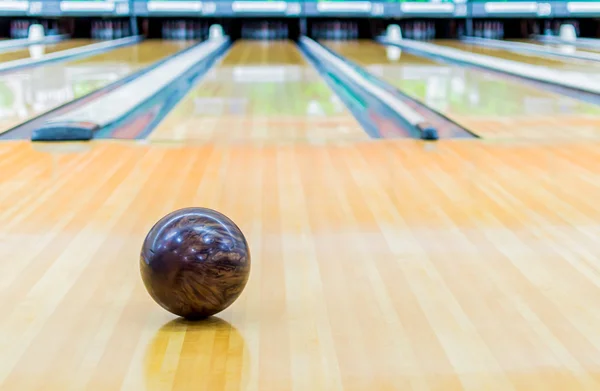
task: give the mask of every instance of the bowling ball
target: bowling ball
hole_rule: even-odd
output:
[[[243,291],[249,277],[251,259],[248,244],[242,232],[234,222],[219,212],[205,208],[184,208],[173,212],[160,219],[150,230],[143,243],[140,259],[140,269],[143,282],[150,296],[160,305],[168,311],[184,318],[193,320],[205,318],[222,311],[233,303]]]

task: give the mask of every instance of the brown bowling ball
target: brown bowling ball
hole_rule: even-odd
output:
[[[144,241],[140,258],[140,267],[142,279],[151,297],[161,306],[172,313],[188,319],[202,319],[222,311],[233,303],[242,292],[249,278],[251,258],[247,242],[242,232],[234,222],[219,212],[205,208],[185,208],[173,212],[160,219],[151,229]]]

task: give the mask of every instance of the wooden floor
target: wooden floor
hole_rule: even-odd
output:
[[[261,143],[177,145],[95,142],[88,144],[45,145],[23,142],[0,143],[0,298],[0,390],[426,390],[600,390],[600,208],[600,143],[487,143],[476,139],[425,144],[418,141],[358,141],[332,145]],[[248,286],[237,302],[210,322],[192,325],[178,320],[153,303],[139,277],[138,255],[145,234],[156,220],[173,209],[192,205],[213,207],[232,217],[244,231],[252,249],[253,267]]]
[[[572,110],[552,117],[534,116],[510,99],[503,107],[477,76],[455,75],[445,80],[455,88],[462,79],[465,96],[451,95],[448,112],[487,138],[426,143],[416,140],[371,140],[325,82],[291,43],[259,44],[239,41],[143,142],[109,140],[55,145],[18,141],[0,142],[0,328],[0,391],[211,390],[286,391],[482,390],[543,391],[600,390],[600,165],[596,114],[546,93],[540,101]],[[162,215],[188,205],[214,208],[230,216],[245,232],[252,252],[252,272],[246,289],[234,304],[209,322],[184,323],[154,303],[144,288],[138,269],[140,247],[148,230]],[[419,76],[411,91],[442,91],[440,80]],[[149,45],[138,61],[153,61],[161,57]],[[469,90],[483,93],[477,104],[467,100]],[[428,68],[420,62],[413,64],[427,75]]]

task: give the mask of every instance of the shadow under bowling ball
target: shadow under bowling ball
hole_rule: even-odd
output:
[[[145,356],[144,371],[146,390],[206,390],[217,391],[226,389],[237,390],[245,389],[249,371],[249,357],[245,342],[238,330],[229,323],[217,317],[210,317],[200,321],[191,321],[179,318],[169,322],[160,328],[149,343]]]

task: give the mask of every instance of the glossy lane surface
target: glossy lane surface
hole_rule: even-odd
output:
[[[535,45],[544,48],[550,48],[555,50],[564,51],[565,53],[576,54],[583,53],[581,54],[592,53],[597,54],[600,52],[600,48],[597,49],[585,47],[578,47],[573,45],[567,44],[563,44],[549,43],[543,42],[533,39],[509,39],[505,41],[511,42],[524,43],[531,45]]]
[[[400,52],[400,57],[395,59],[393,49],[368,40],[351,42],[322,42],[327,46],[346,57],[410,96],[417,99],[482,137],[489,138],[517,137],[522,138],[570,138],[575,137],[600,138],[600,106],[587,103],[562,95],[540,89],[524,83],[470,68],[438,62],[404,52]]]
[[[115,49],[92,56],[19,70],[8,74],[0,74],[0,134],[19,124],[32,118],[103,87],[138,70],[191,45],[192,41],[180,42],[170,41],[145,41],[138,44]]]
[[[362,140],[368,137],[360,125],[314,68],[307,63],[294,43],[286,41],[265,43],[248,41],[237,41],[220,63],[215,65],[158,126],[148,138],[155,140],[188,140],[221,142],[257,140],[270,141],[292,141],[296,140],[315,141],[332,139],[339,140]]]
[[[520,51],[513,51],[505,49],[493,48],[451,40],[433,40],[431,43],[442,46],[458,49],[472,53],[481,54],[504,59],[534,65],[541,66],[546,68],[568,72],[578,72],[583,73],[591,77],[596,78],[596,74],[600,71],[600,63],[593,61],[553,57],[542,57],[537,53],[532,53],[528,55]]]
[[[48,54],[91,44],[95,43],[97,41],[85,39],[72,39],[50,44],[30,46],[22,49],[12,51],[0,52],[0,62],[5,62],[37,57],[41,54],[39,53]]]
[[[413,140],[387,141],[380,140],[340,145],[275,145],[258,142],[239,145],[167,146],[112,142],[52,145],[14,142],[0,143],[0,252],[4,261],[0,263],[0,389],[7,390],[321,390],[463,390],[572,391],[600,389],[600,260],[600,228],[598,143],[483,143],[479,141],[444,141],[432,145]],[[253,269],[243,295],[218,318],[199,324],[182,323],[154,303],[145,291],[138,269],[140,245],[153,224],[169,211],[188,206],[206,206],[227,214],[241,227],[252,249]]]

